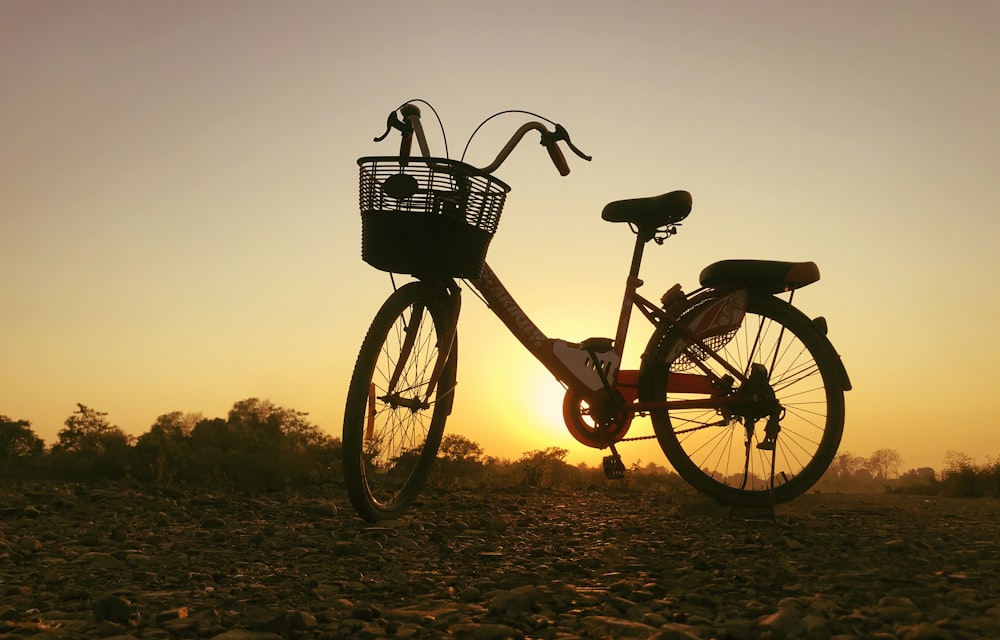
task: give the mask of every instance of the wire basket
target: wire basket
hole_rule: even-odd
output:
[[[362,222],[362,260],[379,270],[425,277],[444,276],[476,279],[481,275],[490,241],[496,230],[509,186],[503,182],[467,164],[449,159],[416,157],[409,158],[404,165],[400,157],[363,157],[358,160],[360,171],[359,193]]]

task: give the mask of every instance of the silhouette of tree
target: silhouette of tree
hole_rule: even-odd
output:
[[[485,457],[482,447],[477,443],[463,436],[456,434],[448,434],[443,437],[438,449],[438,458],[436,468],[435,479],[457,483],[481,480],[485,471]]]
[[[234,403],[226,419],[201,420],[191,429],[188,441],[196,467],[187,466],[189,476],[227,477],[245,488],[258,489],[280,488],[291,482],[314,481],[339,473],[340,441],[327,436],[308,420],[307,413],[277,406],[270,401],[257,398],[249,398]]]
[[[472,462],[477,463],[481,462],[484,455],[484,451],[480,445],[466,437],[456,434],[448,434],[443,437],[438,451],[440,459],[456,462]]]
[[[107,420],[107,414],[78,403],[77,409],[65,422],[65,428],[58,433],[58,441],[51,450],[50,467],[56,475],[70,479],[102,478],[119,479],[130,474],[134,460],[133,438]]]
[[[319,428],[308,420],[308,413],[289,409],[279,408],[277,414],[280,430],[293,448],[299,451],[330,446],[333,442],[332,438],[323,433]]]
[[[844,451],[837,454],[827,470],[826,475],[835,480],[848,480],[855,476],[860,470],[866,468],[867,460],[848,451]]]
[[[178,480],[191,480],[197,477],[200,463],[192,459],[191,436],[195,426],[203,420],[199,414],[177,411],[159,416],[148,432],[140,436],[135,443],[135,451],[137,462],[135,473],[141,479],[153,481],[162,485]]]
[[[946,495],[962,497],[980,497],[987,494],[990,489],[988,467],[978,465],[973,457],[961,452],[951,450],[946,452],[944,463],[944,468],[941,475],[942,485],[942,492]]]
[[[330,439],[308,420],[308,413],[277,406],[269,400],[262,400],[258,398],[249,398],[235,403],[228,416],[228,422],[237,432],[247,429],[271,436],[284,436],[287,444],[300,451],[308,448],[328,445]]]
[[[885,448],[879,449],[872,453],[868,460],[867,466],[873,477],[878,480],[885,480],[896,478],[899,474],[899,470],[903,461],[902,457],[898,451],[892,449]]]
[[[159,416],[147,435],[172,439],[185,438],[190,436],[193,429],[203,418],[201,414],[197,413],[185,413],[178,411]]]
[[[931,487],[937,482],[937,476],[935,470],[929,467],[923,467],[909,470],[899,476],[898,481],[899,485],[905,487]]]
[[[65,422],[65,428],[58,433],[58,443],[54,446],[54,450],[68,452],[100,453],[111,450],[117,451],[131,444],[131,438],[116,426],[112,425],[107,419],[107,413],[98,411],[77,402],[77,409]]]
[[[38,456],[44,452],[44,443],[33,431],[30,426],[30,422],[25,420],[13,420],[0,414],[0,460]]]
[[[238,439],[233,436],[226,420],[219,418],[201,420],[193,427],[189,439],[191,448],[196,452],[210,451],[217,452],[216,456],[221,455],[230,450]]]
[[[519,483],[523,485],[533,487],[552,486],[562,479],[568,465],[564,462],[569,450],[558,447],[550,447],[543,450],[534,450],[524,453],[513,465]]]
[[[943,473],[961,473],[959,472],[974,470],[977,466],[974,458],[966,453],[952,450],[950,450],[945,453]]]

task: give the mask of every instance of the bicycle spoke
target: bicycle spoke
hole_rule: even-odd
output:
[[[429,391],[440,354],[438,349],[441,316],[445,298],[440,291],[415,282],[405,285],[393,294],[376,317],[366,339],[355,372],[362,380],[353,380],[345,418],[345,479],[352,502],[359,513],[369,521],[397,517],[415,499],[429,472],[440,440],[448,410],[442,408],[441,398],[451,398],[454,390],[455,367],[450,358],[440,374],[442,385],[433,392]]]
[[[814,334],[812,323],[783,303],[769,297],[752,298],[741,326],[731,335],[714,340],[715,355],[702,349],[671,349],[669,334],[661,353],[678,353],[678,373],[694,365],[706,376],[721,379],[725,372],[735,370],[744,373],[730,391],[722,390],[719,398],[730,402],[712,410],[678,405],[668,411],[651,411],[658,440],[677,471],[697,488],[730,503],[748,503],[763,500],[770,504],[772,469],[775,491],[793,482],[783,496],[793,497],[817,480],[836,450],[842,426],[842,393],[830,395],[824,369],[832,356],[809,342]],[[682,390],[672,393],[669,385],[670,373],[661,374],[666,400],[700,400],[707,395]],[[831,398],[838,400],[831,415]],[[681,341],[680,331],[672,339]]]

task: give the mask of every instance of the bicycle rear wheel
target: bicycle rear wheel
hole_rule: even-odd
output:
[[[769,295],[749,295],[743,320],[730,339],[715,347],[717,354],[735,369],[749,376],[754,369],[765,376],[782,411],[777,436],[772,447],[764,443],[766,418],[749,416],[737,408],[679,408],[653,411],[650,415],[659,444],[676,471],[695,488],[729,506],[762,507],[791,500],[805,492],[821,477],[833,459],[841,441],[844,419],[844,381],[839,356],[813,322],[787,302]],[[706,368],[722,378],[728,371],[701,349],[691,348],[678,330],[668,326],[653,335],[640,375],[644,400],[689,400],[708,397],[677,387],[677,392],[671,389],[670,372],[702,373]],[[697,304],[680,316],[681,323],[696,316],[702,307]]]
[[[452,405],[457,369],[457,336],[437,384],[428,398],[429,385],[442,348],[442,334],[447,332],[448,294],[444,289],[424,282],[411,282],[398,289],[387,299],[374,318],[360,350],[347,395],[343,433],[344,474],[348,496],[358,515],[370,522],[397,518],[412,504],[423,487],[433,464]]]

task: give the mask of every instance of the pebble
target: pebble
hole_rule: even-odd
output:
[[[1000,558],[994,542],[1000,538],[1000,502],[991,499],[957,500],[896,496],[809,495],[779,508],[776,521],[741,519],[705,505],[697,494],[596,488],[585,491],[428,491],[420,505],[398,521],[371,527],[354,516],[340,486],[249,496],[217,490],[151,491],[102,485],[71,492],[53,484],[0,488],[0,504],[4,505],[0,548],[0,636],[46,638],[60,636],[112,638],[258,640],[457,637],[473,640],[634,638],[662,640],[791,638],[920,640],[985,637],[1000,627]]]

